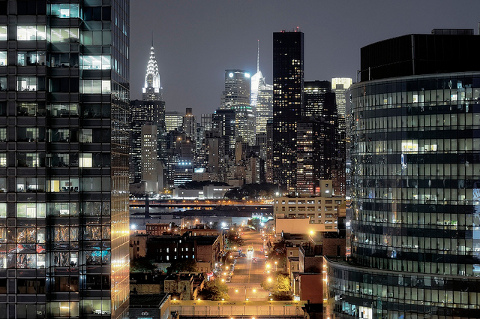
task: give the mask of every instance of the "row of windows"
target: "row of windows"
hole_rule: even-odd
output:
[[[75,78],[69,78],[65,79],[61,78],[49,79],[50,87],[50,92],[79,92],[83,94],[111,94],[111,80],[79,80]],[[16,90],[24,92],[27,91],[45,91],[45,78],[41,77],[27,76],[17,76]],[[0,91],[7,91],[7,77],[0,77]]]
[[[79,204],[76,202],[58,202],[54,203],[17,203],[16,216],[19,217],[33,218],[37,217],[40,218],[48,216],[55,216],[59,217],[76,216],[80,215]],[[83,214],[87,216],[102,216],[100,215],[109,216],[110,214],[110,202],[83,202],[82,205],[83,209],[82,210]],[[7,203],[0,203],[0,218],[7,218]],[[25,180],[45,180],[41,178],[33,177],[31,178],[17,178],[17,182],[20,183]],[[7,238],[4,236],[0,236],[0,240]],[[25,184],[17,184],[21,186]]]
[[[0,242],[23,244],[45,244],[45,229],[40,227],[31,226],[29,227],[17,227],[17,233],[15,238],[15,234],[10,231],[6,237],[6,228],[0,228],[0,233],[3,237],[0,237]],[[58,243],[74,241],[79,241],[79,229],[78,225],[61,225],[53,227],[52,239],[54,243]],[[110,239],[110,226],[90,225],[85,226],[82,238],[84,240],[97,241]],[[45,249],[37,247],[37,251]],[[21,248],[25,250],[25,247]]]
[[[45,25],[17,26],[17,30],[16,41],[36,41],[47,40],[52,43],[60,43],[79,42],[80,39],[83,45],[111,45],[111,32],[107,30],[106,31],[98,30],[99,31],[84,30],[80,31],[79,28],[70,28],[66,27],[62,28],[49,28],[48,31]],[[8,33],[7,26],[0,26],[0,41],[4,41],[8,40]]]
[[[9,252],[7,253],[0,251],[0,269],[7,269],[11,268],[24,269],[36,269],[45,268],[46,260],[45,250],[43,247],[43,253],[21,253]],[[110,251],[104,250],[102,251],[84,251],[85,255],[85,265],[110,265],[111,255]],[[53,260],[52,264],[58,267],[77,267],[78,260],[77,253],[67,252],[64,253],[58,252],[53,254]],[[16,245],[19,246],[26,246],[24,245]]]
[[[17,167],[68,167],[91,168],[95,168],[110,167],[110,157],[109,153],[64,153],[46,154],[48,155],[37,153],[17,153]],[[0,153],[0,167],[7,167],[6,153]],[[28,139],[31,141],[35,141],[37,139]]]
[[[80,111],[80,107],[78,103],[60,103],[48,104],[46,108],[44,102],[17,102],[17,116],[43,116],[47,115],[53,117],[76,117],[81,115],[85,118],[110,117],[110,108],[102,107],[102,104],[83,104]],[[6,106],[0,102],[0,115],[6,115]],[[6,128],[0,128],[0,141],[3,141],[2,129],[6,132]]]

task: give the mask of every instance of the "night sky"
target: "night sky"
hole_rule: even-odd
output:
[[[360,65],[360,47],[389,38],[412,33],[430,33],[433,28],[465,28],[478,30],[480,0],[334,0],[254,0],[131,0],[130,65],[131,99],[140,99],[152,38],[152,32],[167,111],[177,110],[183,113],[186,107],[192,107],[194,114],[211,113],[220,106],[220,98],[223,88],[224,70],[231,68],[245,69],[253,74],[256,70],[257,40],[260,40],[260,68],[268,83],[272,85],[272,33],[283,30],[290,31],[297,27],[305,33],[305,80],[329,80],[333,77],[352,77],[355,82],[356,72]]]

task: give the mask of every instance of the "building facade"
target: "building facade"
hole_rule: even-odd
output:
[[[480,64],[474,52],[480,49],[480,36],[473,35],[473,30],[434,30],[432,34],[408,35],[378,42],[361,49],[361,82],[352,85],[353,124],[354,128],[351,144],[352,167],[351,258],[349,264],[328,258],[326,283],[328,288],[326,316],[338,318],[476,318],[480,311],[480,264],[478,231],[480,171],[477,156],[480,151],[480,140],[476,137],[480,124]]]
[[[288,192],[295,192],[296,183],[297,123],[302,113],[303,103],[304,75],[304,34],[297,30],[297,32],[275,32],[273,35],[273,181]]]
[[[127,56],[129,45],[129,0],[114,0],[109,2],[75,1],[59,4],[52,1],[1,1],[0,6],[0,55],[5,58],[0,70],[0,136],[0,180],[5,190],[0,196],[0,318],[99,318],[128,318],[129,288],[129,215],[128,206],[129,136],[129,65]]]

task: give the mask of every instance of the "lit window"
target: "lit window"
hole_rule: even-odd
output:
[[[43,24],[42,26],[17,26],[17,40],[21,41],[36,40],[46,40],[46,28]]]
[[[78,42],[79,38],[79,29],[77,28],[52,28],[50,34],[50,42],[54,43],[69,42]]]
[[[30,218],[42,218],[46,217],[46,204],[44,203],[17,203],[17,217]]]
[[[7,216],[7,208],[6,203],[0,203],[0,218],[6,218]]]
[[[79,167],[82,168],[87,168],[92,167],[92,153],[81,153],[79,157]]]
[[[80,64],[81,68],[85,70],[92,69],[102,70],[111,69],[111,60],[110,56],[94,56],[89,55],[85,56],[81,56],[80,59]]]
[[[7,51],[0,51],[0,66],[6,66],[7,64]]]
[[[108,80],[82,80],[81,83],[80,89],[80,93],[87,94],[107,94],[111,93],[110,81]]]
[[[41,51],[21,51],[17,52],[17,65],[22,66],[44,65],[46,64],[46,53]]]
[[[18,77],[17,80],[17,91],[37,91],[37,78],[35,77]]]
[[[418,153],[418,141],[416,140],[403,140],[402,143],[402,152],[405,153]]]
[[[79,18],[79,4],[49,4],[49,11],[48,11],[50,15],[55,16],[59,18]]]
[[[0,26],[0,40],[3,41],[7,40],[8,39],[7,30],[7,26]]]
[[[0,167],[6,167],[7,165],[7,158],[6,153],[0,153]]]

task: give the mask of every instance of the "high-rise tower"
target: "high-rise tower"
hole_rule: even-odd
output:
[[[162,94],[162,89],[160,80],[160,76],[154,50],[153,41],[152,42],[152,46],[150,52],[150,57],[147,65],[147,69],[145,79],[145,83],[141,93],[143,93],[142,98],[145,101],[163,101]]]
[[[225,110],[232,109],[233,106],[240,105],[244,106],[246,105],[250,105],[251,92],[250,79],[250,73],[246,72],[243,70],[234,69],[225,70],[225,87],[221,99],[221,104],[220,109]]]
[[[128,318],[129,286],[129,192],[128,186],[129,82],[129,0],[113,0],[106,1],[66,1],[59,3],[52,1],[1,1],[0,6],[0,55],[6,59],[0,68],[0,182],[4,191],[0,195],[0,318],[99,318]]]
[[[346,109],[347,99],[346,95],[352,83],[352,78],[332,78],[332,90],[335,94],[337,109],[338,127],[337,140],[337,163],[335,166],[333,178],[337,195],[346,196],[346,141],[347,137],[346,134]]]
[[[131,140],[131,165],[130,169],[131,173],[131,182],[135,183],[139,183],[143,180],[142,173],[142,167],[157,167],[157,163],[146,163],[142,164],[142,142],[144,138],[142,134],[142,128],[145,124],[149,126],[154,125],[156,130],[156,145],[154,145],[156,155],[155,161],[165,158],[164,149],[164,134],[166,130],[165,125],[165,103],[163,99],[157,61],[155,57],[153,42],[146,70],[145,83],[142,92],[142,100],[137,100],[131,101],[131,127],[132,131]],[[147,176],[154,176],[150,170]],[[150,127],[146,132],[151,130]],[[150,138],[146,138],[148,139],[150,144]]]
[[[335,318],[477,318],[480,310],[480,241],[479,230],[480,173],[479,166],[480,141],[477,137],[480,126],[480,62],[476,52],[480,51],[480,36],[473,34],[473,30],[433,30],[432,34],[413,34],[377,42],[361,49],[361,81],[351,87],[353,122],[348,124],[354,128],[351,143],[352,200],[351,211],[351,257],[348,263],[327,258],[325,282],[329,291],[325,316]]]
[[[320,180],[332,180],[337,157],[337,114],[335,104],[335,93],[331,92],[331,83],[328,81],[305,81],[304,88],[304,106],[302,119],[298,121],[297,134],[297,192],[300,194],[307,194],[314,195],[317,189],[320,185]]]
[[[260,53],[259,44],[258,42],[257,55],[257,70],[255,74],[251,78],[251,105],[254,111],[255,117],[255,134],[266,133],[266,127],[267,121],[272,119],[273,113],[272,106],[273,108],[273,85],[267,84],[260,69]]]
[[[304,34],[298,30],[295,32],[275,32],[273,35],[273,87],[274,91],[273,100],[273,152],[274,156],[273,161],[274,169],[273,174],[274,182],[283,187],[289,192],[294,192],[296,185],[296,172],[297,162],[296,158],[297,146],[297,122],[302,114],[303,100],[304,76]]]

